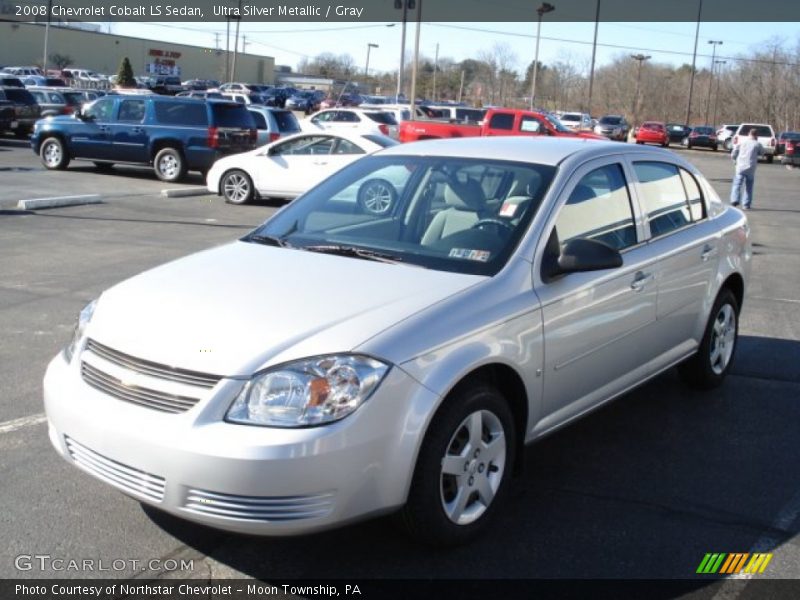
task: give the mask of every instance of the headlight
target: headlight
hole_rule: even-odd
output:
[[[293,362],[258,374],[247,383],[227,413],[227,420],[238,423],[278,427],[300,427],[324,424],[342,419],[353,412],[368,399],[389,369],[388,365],[370,357],[358,355],[331,355]]]
[[[86,327],[90,322],[97,303],[97,298],[82,309],[80,313],[70,342],[64,349],[64,354],[67,362],[71,362],[74,354],[80,342],[84,335]]]

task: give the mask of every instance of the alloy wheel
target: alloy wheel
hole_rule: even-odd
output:
[[[506,441],[502,422],[495,414],[487,410],[479,410],[466,417],[456,429],[451,438],[441,462],[440,493],[442,507],[449,520],[459,525],[466,525],[474,522],[482,516],[494,499],[502,480],[506,462]]]
[[[717,375],[721,375],[728,365],[733,354],[735,344],[736,328],[736,315],[733,307],[729,304],[724,304],[720,309],[715,319],[712,329],[712,337],[710,345],[710,363],[712,371]]]

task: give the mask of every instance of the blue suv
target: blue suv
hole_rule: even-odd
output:
[[[169,182],[179,181],[189,169],[205,173],[219,156],[251,150],[256,146],[257,132],[254,121],[244,105],[233,102],[141,95],[108,95],[86,106],[81,112],[72,116],[49,117],[36,122],[31,140],[32,148],[47,169],[65,169],[73,158],[93,161],[99,168],[108,169],[115,163],[151,165],[159,179]]]

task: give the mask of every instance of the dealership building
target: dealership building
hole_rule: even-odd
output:
[[[195,78],[225,80],[225,54],[224,50],[117,35],[74,26],[51,25],[49,29],[48,50],[48,69],[56,68],[50,57],[56,54],[69,57],[71,61],[70,68],[93,70],[108,75],[116,74],[123,57],[129,57],[135,75],[142,75],[160,73],[177,75],[183,80]],[[3,42],[0,51],[0,66],[21,66],[42,65],[45,31],[45,24],[0,21],[0,38]],[[275,83],[275,65],[273,57],[239,53],[236,58],[235,80],[256,83]]]

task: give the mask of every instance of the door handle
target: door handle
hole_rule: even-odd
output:
[[[142,130],[144,129],[136,127],[138,128],[133,128],[131,131],[136,134],[141,133],[144,131]]]
[[[717,255],[718,251],[717,249],[709,244],[705,244],[703,248],[701,256],[701,260],[704,262],[708,261],[711,258]]]
[[[645,273],[641,271],[636,273],[634,280],[630,284],[631,289],[637,292],[642,290],[654,277],[653,277],[652,273]]]

